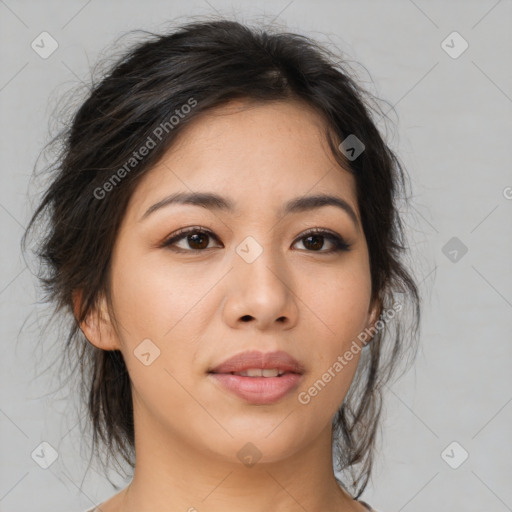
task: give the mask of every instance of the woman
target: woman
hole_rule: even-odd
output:
[[[381,391],[405,356],[413,353],[419,318],[419,297],[414,279],[402,263],[403,233],[396,205],[404,184],[404,171],[371,120],[372,101],[329,52],[306,37],[252,28],[226,19],[186,24],[168,35],[154,36],[131,48],[92,89],[60,139],[64,141],[48,187],[26,233],[43,217],[39,253],[48,270],[41,277],[50,301],[72,318],[66,350],[76,355],[92,426],[95,449],[103,442],[109,456],[121,456],[134,470],[130,485],[94,509],[103,512],[232,511],[354,511],[373,510],[360,497],[370,477],[381,408]]]

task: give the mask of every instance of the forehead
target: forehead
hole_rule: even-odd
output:
[[[180,132],[170,148],[156,166],[144,175],[139,183],[130,204],[140,213],[161,196],[177,191],[187,192],[208,191],[231,197],[238,203],[241,197],[246,205],[271,207],[272,203],[277,208],[290,197],[312,193],[342,193],[357,211],[354,178],[333,156],[327,140],[327,125],[322,116],[305,103],[297,101],[252,102],[237,100],[200,114]]]
[[[290,159],[311,156],[318,160],[320,152],[324,152],[324,157],[336,164],[328,148],[326,134],[328,126],[324,118],[307,103],[295,99],[263,102],[255,100],[233,100],[228,103],[202,113],[180,132],[170,151],[176,157],[190,152],[191,146],[216,157],[247,156],[253,160],[262,159],[267,155],[281,155],[293,147],[294,153],[286,155]]]

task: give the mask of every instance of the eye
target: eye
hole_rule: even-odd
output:
[[[211,248],[209,245],[210,238],[220,242],[217,236],[210,230],[197,226],[180,229],[162,243],[161,247],[167,247],[176,252],[199,252]],[[341,237],[333,232],[318,228],[314,228],[303,234],[298,240],[302,242],[307,252],[331,253],[350,250],[351,244],[349,244]],[[327,250],[322,250],[325,244],[325,240],[328,240],[332,247]],[[182,243],[181,248],[177,243]]]
[[[341,237],[333,232],[318,228],[315,228],[308,231],[297,240],[304,241],[303,244],[306,248],[307,252],[331,253],[350,250],[351,244],[349,244]],[[324,242],[325,238],[329,241],[333,248],[326,250],[321,250],[324,246]]]
[[[219,241],[217,237],[210,231],[195,225],[194,227],[184,228],[172,234],[170,238],[163,242],[162,247],[167,247],[176,252],[185,252],[202,251],[209,248],[209,239],[211,238]],[[188,245],[188,247],[178,247],[177,242],[183,241],[183,245]]]

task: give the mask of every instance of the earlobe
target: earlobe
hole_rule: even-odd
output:
[[[77,319],[80,328],[89,342],[98,348],[105,350],[120,350],[120,345],[111,321],[104,295],[99,298],[97,307],[88,312],[84,320],[80,321],[79,316],[81,308],[82,294],[82,290],[75,290],[72,295],[73,297],[73,307],[75,318]]]

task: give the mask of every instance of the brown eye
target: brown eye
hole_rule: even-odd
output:
[[[311,235],[309,236],[304,238],[303,240],[305,240],[304,245],[306,248],[314,250],[321,250],[324,244],[324,237],[321,235]]]
[[[212,238],[218,241],[218,239],[212,232],[196,227],[179,230],[162,244],[162,247],[167,247],[177,252],[186,252],[203,251],[208,248],[209,243]],[[177,246],[179,242],[182,246]]]
[[[351,245],[346,242],[343,238],[329,231],[318,229],[313,229],[308,232],[297,240],[301,241],[308,252],[331,253],[343,251],[347,251],[350,249]],[[323,250],[325,244],[325,240],[328,240],[331,245],[331,249]]]
[[[190,247],[194,249],[203,249],[207,248],[209,239],[208,235],[204,233],[195,233],[187,235],[187,241]]]

